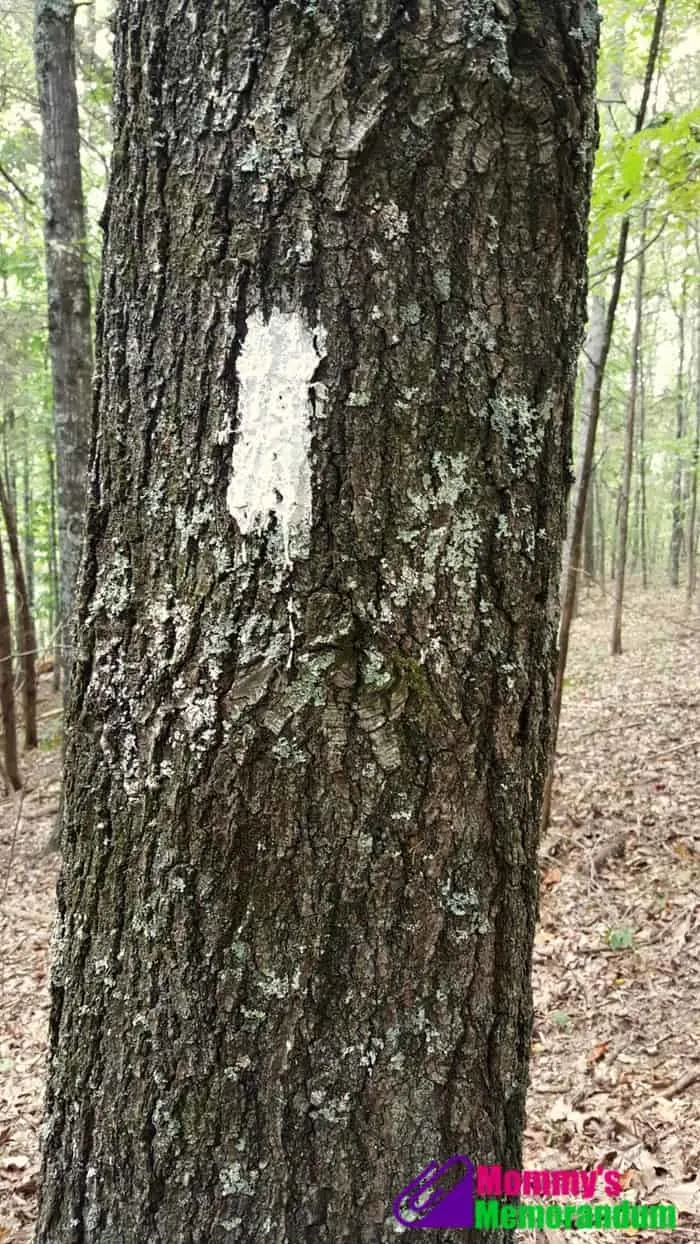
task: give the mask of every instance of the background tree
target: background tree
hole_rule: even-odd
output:
[[[617,531],[617,558],[615,580],[615,595],[611,649],[613,656],[622,653],[622,618],[627,550],[629,506],[633,469],[640,367],[640,355],[642,336],[643,295],[645,270],[644,251],[646,237],[646,212],[643,210],[640,231],[640,252],[637,263],[634,322],[631,346],[629,389],[624,448]]]
[[[5,786],[17,791],[23,786],[19,768],[16,728],[12,666],[12,631],[7,596],[7,580],[5,570],[4,555],[0,541],[0,713],[2,717],[4,752],[4,768],[0,768]]]
[[[583,321],[586,216],[594,141],[593,77],[598,18],[589,5],[441,6],[190,4],[186,10],[133,0],[116,10],[114,150],[98,322],[97,423],[68,737],[63,873],[39,1242],[197,1239],[371,1241],[394,1238],[390,1199],[431,1156],[456,1150],[518,1166],[531,1024],[530,963],[537,899],[535,855],[540,797],[548,757],[558,581],[569,465],[574,367]]]
[[[69,671],[73,596],[81,546],[88,461],[92,373],[92,327],[86,254],[87,235],[83,198],[74,42],[75,5],[72,0],[36,0],[35,51],[41,117],[49,345],[51,362],[57,455],[61,620],[65,672]]]
[[[690,469],[687,546],[688,550],[688,571],[686,591],[687,602],[690,606],[696,588],[698,531],[697,522],[698,498],[698,473],[700,466],[700,297],[697,298],[695,312],[695,331],[696,339],[695,362],[695,399],[694,406],[695,422]]]
[[[54,640],[61,652],[57,630],[58,562],[51,519],[54,448],[47,457],[47,445],[55,440],[46,317],[47,300],[42,192],[41,126],[34,55],[34,5],[32,0],[15,0],[7,6],[0,1],[0,312],[0,376],[3,398],[0,427],[9,433],[11,411],[13,430],[0,449],[8,462],[8,487],[15,504],[28,590],[40,651],[51,656]],[[98,275],[97,221],[104,202],[105,164],[109,149],[110,49],[106,0],[98,0],[89,6],[75,6],[78,65],[77,87],[81,136],[81,162],[87,209],[87,234],[83,239],[91,289]],[[95,56],[83,54],[95,45]]]
[[[12,560],[17,618],[17,631],[19,648],[18,661],[21,671],[25,745],[27,749],[35,748],[38,742],[37,721],[36,638],[28,589],[23,567],[15,511],[8,491],[0,478],[0,507],[2,511]]]
[[[600,416],[610,389],[607,363],[614,358],[614,329],[628,261],[628,243],[631,213],[645,206],[649,209],[649,246],[656,242],[671,219],[676,230],[697,205],[696,142],[698,111],[691,103],[670,114],[653,111],[659,97],[658,76],[664,63],[662,38],[666,14],[665,0],[658,0],[651,25],[648,11],[622,3],[614,6],[614,18],[603,64],[602,81],[611,85],[612,94],[601,96],[602,115],[612,118],[612,133],[604,134],[597,160],[591,245],[595,261],[591,284],[595,292],[603,282],[611,281],[606,314],[606,326],[596,380],[589,405],[592,415],[586,422],[586,436],[578,467],[576,493],[572,509],[566,571],[563,583],[559,657],[555,690],[555,723],[560,715],[571,625],[574,614],[588,492]],[[626,97],[627,61],[634,51],[644,64],[641,75],[635,74],[631,83],[632,105]],[[543,806],[542,826],[548,825],[553,774],[549,776]],[[617,109],[634,116],[633,131],[618,121]],[[679,3],[674,11],[684,10],[683,21],[693,24],[688,10]],[[674,37],[681,40],[684,30],[680,21]],[[615,504],[613,531],[618,527],[618,510]],[[625,56],[625,74],[622,69],[622,48]],[[617,550],[613,547],[612,570]]]

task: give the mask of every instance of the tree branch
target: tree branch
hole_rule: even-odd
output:
[[[0,163],[0,174],[13,188],[20,196],[25,203],[30,207],[34,207],[34,202],[31,198],[16,181],[8,171]]]
[[[663,232],[668,222],[668,215],[665,215],[656,233],[641,247],[635,252],[624,259],[624,266],[643,255],[659,238]],[[611,264],[590,275],[589,280],[589,287],[599,282],[602,278],[615,270],[617,264]]]

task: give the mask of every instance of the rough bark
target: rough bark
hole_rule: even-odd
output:
[[[18,663],[22,676],[21,682],[24,723],[25,747],[30,750],[38,746],[37,719],[37,682],[36,669],[37,647],[36,636],[22,560],[15,511],[10,494],[0,477],[0,501],[13,567],[13,577],[17,615],[16,626],[19,648]]]
[[[74,56],[74,28],[75,6],[72,0],[35,0],[35,52],[42,131],[42,154],[44,189],[44,223],[48,305],[48,329],[57,456],[62,642],[64,674],[70,668],[74,592],[83,534],[90,433],[92,368],[92,328],[86,256],[86,234],[80,160],[79,129]]]
[[[432,1157],[456,1152],[519,1166],[531,1022],[530,963],[537,904],[536,837],[549,748],[559,572],[569,466],[573,378],[585,302],[585,228],[594,140],[593,87],[596,12],[568,3],[403,5],[169,4],[131,0],[116,11],[115,142],[98,321],[97,427],[68,726],[67,777],[39,1244],[372,1242],[394,1239],[391,1199]],[[478,1237],[491,1244],[512,1234],[496,1229]]]
[[[645,262],[646,208],[643,210],[640,234],[640,246],[635,287],[634,318],[631,347],[630,373],[621,483],[620,488],[616,539],[615,574],[615,588],[611,645],[611,655],[622,654],[622,621],[628,540],[629,505],[633,467],[642,329],[642,321]]]

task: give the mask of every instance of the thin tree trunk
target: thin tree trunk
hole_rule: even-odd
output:
[[[688,509],[688,532],[687,537],[688,559],[688,573],[686,587],[686,596],[689,607],[696,590],[697,573],[698,529],[697,524],[698,502],[698,475],[700,468],[700,300],[696,312],[695,405],[695,426],[692,461],[690,471],[690,485]]]
[[[678,588],[680,584],[680,562],[683,537],[683,442],[685,435],[685,341],[687,298],[687,281],[684,273],[682,280],[680,305],[678,310],[679,350],[676,402],[676,426],[675,430],[676,444],[672,489],[672,527],[669,562],[669,575],[671,587]]]
[[[37,721],[36,636],[22,561],[15,511],[9,494],[0,478],[0,506],[2,510],[13,564],[15,596],[17,611],[16,629],[19,642],[19,667],[22,672],[22,692],[25,746],[27,750],[35,748],[38,744]]]
[[[598,561],[600,576],[601,591],[605,596],[606,548],[605,518],[602,497],[602,490],[598,481],[598,477],[594,476],[593,481],[594,493],[598,523]]]
[[[4,777],[8,780],[11,787],[16,790],[21,789],[22,783],[19,766],[15,714],[14,691],[11,656],[12,650],[12,632],[8,601],[7,583],[2,540],[0,540],[0,713],[2,718],[4,741]]]
[[[657,507],[657,512],[655,516],[655,520],[652,527],[650,542],[650,570],[652,574],[659,561],[659,552],[661,544],[662,528],[662,517],[660,512]]]
[[[639,485],[638,468],[635,477],[636,482],[634,490],[634,495],[632,509],[632,517],[630,547],[631,547],[630,566],[630,573],[634,574],[638,567],[640,555],[640,536],[639,532],[640,518],[640,489]],[[635,436],[637,442],[638,440],[638,430],[636,424],[635,429]]]
[[[81,175],[79,129],[74,56],[74,30],[75,6],[72,0],[35,0],[35,53],[41,117],[49,344],[51,362],[57,461],[63,667],[67,675],[71,660],[73,595],[82,542],[89,448],[92,368],[92,331],[86,255],[86,231]]]
[[[54,692],[59,692],[61,685],[61,674],[63,664],[60,583],[58,561],[59,555],[58,542],[56,495],[56,470],[54,454],[50,445],[47,448],[47,462],[49,478],[49,515],[48,554],[51,594],[51,632],[53,644],[53,658],[54,662],[52,683]]]
[[[116,11],[115,147],[102,274],[94,463],[78,604],[79,640],[68,705],[63,867],[38,1244],[270,1244],[388,1244],[397,1237],[391,1202],[433,1156],[455,1153],[519,1168],[531,1027],[530,962],[537,908],[537,842],[541,791],[548,762],[559,577],[570,456],[573,377],[584,307],[585,227],[594,144],[594,14],[586,7],[576,35],[550,2],[483,11],[460,0],[414,6],[193,3],[185,7],[130,0]],[[480,1232],[445,1231],[440,1240],[504,1244],[513,1232],[495,1225]]]
[[[616,579],[617,573],[617,553],[618,541],[619,521],[622,497],[622,490],[620,484],[615,491],[615,515],[612,530],[610,561],[610,578],[613,583]]]
[[[587,504],[584,529],[583,566],[583,580],[586,586],[590,588],[594,583],[596,578],[595,535],[595,521],[593,493],[595,486],[595,467],[592,472],[591,487]]]
[[[2,446],[3,472],[7,487],[11,488],[12,474],[12,463],[11,446],[14,424],[14,411],[11,407],[6,409],[2,423]],[[11,643],[8,661],[14,687],[19,685],[19,672],[15,677],[15,665],[14,648],[21,649],[18,639],[16,643]],[[18,617],[17,599],[14,600],[14,610],[10,609],[8,597],[8,608],[11,630],[13,625],[13,612],[15,624]]]
[[[629,228],[629,216],[624,216],[620,227],[611,294],[606,313],[605,335],[591,403],[592,416],[589,422],[589,432],[578,479],[563,598],[559,637],[559,656],[556,675],[553,706],[555,742],[552,765],[547,780],[543,799],[542,830],[546,829],[550,818],[554,761],[571,627],[575,598],[577,571],[580,559],[588,489],[593,460],[602,388],[624,269]],[[658,0],[640,104],[635,121],[634,133],[639,133],[644,126],[647,108],[659,52],[666,8],[666,0]]]
[[[23,527],[24,561],[26,577],[27,596],[30,613],[34,616],[34,536],[32,524],[32,499],[30,449],[28,428],[25,423],[22,469]]]
[[[5,435],[5,486],[15,524],[18,511],[17,496],[16,415],[12,407],[8,412],[8,416]],[[13,663],[15,692],[18,692],[22,685],[23,675],[23,663],[21,655],[24,647],[22,638],[24,625],[23,616],[23,604],[19,592],[17,574],[13,578],[13,612],[12,616],[15,638],[15,645],[19,659]],[[15,537],[17,537],[17,530],[15,525]]]
[[[583,366],[581,392],[581,434],[579,454],[579,474],[585,459],[590,423],[595,414],[593,406],[597,373],[599,369],[603,350],[605,330],[605,305],[602,298],[595,296],[590,301],[588,332],[583,352]],[[584,527],[584,548],[583,571],[590,577],[594,576],[593,554],[592,509],[587,500]],[[577,569],[577,576],[580,581],[580,573]],[[568,565],[569,554],[565,559]],[[591,469],[591,478],[595,472]]]
[[[14,445],[15,413],[13,407],[8,407],[3,422],[3,455],[4,475],[7,487],[13,496],[15,484],[14,455]]]
[[[643,589],[646,590],[648,586],[647,527],[646,466],[646,386],[645,363],[643,353],[641,353],[639,363],[639,388],[638,455],[639,517],[639,547]]]
[[[616,568],[613,622],[611,641],[611,655],[622,654],[622,621],[627,551],[629,505],[635,447],[635,426],[642,332],[643,292],[645,268],[645,246],[647,211],[643,209],[640,236],[640,249],[635,290],[634,317],[627,416],[625,432],[624,452],[616,546]]]

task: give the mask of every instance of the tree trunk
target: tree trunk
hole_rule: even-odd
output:
[[[596,505],[596,511],[598,522],[598,562],[600,574],[600,581],[601,591],[605,596],[606,548],[605,517],[602,496],[602,491],[597,477],[593,476],[593,483],[594,497]]]
[[[15,790],[21,789],[22,781],[19,769],[14,698],[14,686],[11,655],[12,651],[12,632],[8,601],[7,585],[2,540],[0,540],[0,714],[2,718],[4,741],[4,768],[2,777]]]
[[[2,456],[3,474],[6,488],[12,491],[13,483],[13,457],[11,451],[13,438],[15,417],[13,407],[8,407],[4,413],[2,423]],[[18,635],[16,640],[11,639],[7,657],[7,661],[13,683],[13,692],[19,684],[20,675],[15,673],[15,649],[22,650]],[[9,595],[7,603],[9,621],[11,634],[14,621],[15,627],[19,616],[18,603],[15,596],[14,605],[14,611],[10,610]]]
[[[596,575],[595,540],[595,522],[593,492],[595,485],[595,469],[593,469],[591,482],[592,486],[587,503],[584,527],[583,556],[583,581],[589,589],[595,581]]]
[[[592,413],[591,403],[595,385],[595,375],[599,366],[605,331],[605,307],[601,298],[594,298],[590,309],[588,331],[582,353],[583,364],[580,403],[580,449],[578,460],[581,465],[585,459],[585,450]],[[592,559],[592,510],[587,501],[583,540],[583,563],[576,568],[575,588],[573,606],[573,615],[577,614],[582,579],[588,572]],[[570,553],[570,548],[568,544],[563,561],[568,564]],[[571,530],[573,514],[573,510],[567,525]],[[593,477],[593,468],[591,468],[591,482]]]
[[[585,459],[586,446],[590,433],[590,423],[594,415],[595,382],[603,351],[605,332],[605,304],[603,298],[597,295],[591,298],[588,331],[584,349],[581,400],[582,407],[581,422],[581,442],[579,456],[579,487],[581,467]],[[583,539],[583,570],[585,579],[591,584],[595,576],[594,527],[593,501],[587,494]],[[594,468],[591,467],[590,482],[594,482]]]
[[[621,501],[621,487],[619,484],[615,491],[615,512],[614,521],[612,525],[612,532],[610,562],[610,579],[614,582],[616,578],[617,535],[619,526],[619,517]]]
[[[29,432],[27,421],[25,419],[22,471],[22,496],[23,500],[22,515],[24,558],[28,604],[32,617],[34,613],[34,538],[32,522],[32,489]]]
[[[631,348],[630,376],[621,486],[616,541],[615,593],[611,642],[611,655],[622,654],[622,622],[628,535],[629,503],[633,468],[635,437],[635,426],[642,332],[643,292],[645,267],[645,245],[647,212],[645,207],[642,213],[642,220],[640,232],[640,247],[635,288],[634,321]]]
[[[639,389],[638,450],[637,454],[638,470],[639,514],[639,550],[642,578],[642,586],[645,591],[648,586],[647,520],[646,467],[646,372],[644,355],[640,350],[639,367]]]
[[[640,492],[638,474],[637,472],[632,511],[632,518],[630,542],[630,573],[634,574],[639,563],[640,553],[640,536],[639,532],[640,516]],[[638,433],[635,438],[638,440]]]
[[[678,588],[680,584],[680,561],[683,536],[683,443],[685,432],[685,331],[687,292],[687,282],[684,274],[682,281],[680,306],[677,313],[679,336],[679,351],[676,400],[676,445],[672,489],[672,526],[669,563],[669,579],[672,587]]]
[[[54,667],[52,677],[53,691],[58,692],[61,686],[61,673],[63,661],[61,638],[61,625],[60,580],[58,562],[58,545],[56,493],[56,465],[52,446],[47,444],[47,465],[49,477],[49,508],[48,557],[51,588],[51,633],[53,644]]]
[[[592,411],[584,453],[578,478],[567,562],[559,632],[559,653],[556,673],[553,710],[554,730],[553,765],[555,753],[571,627],[574,612],[577,574],[580,558],[588,490],[592,467],[603,382],[624,270],[629,229],[629,215],[622,218],[618,240],[611,292],[606,312],[605,333],[600,360],[591,401]],[[634,125],[634,133],[639,133],[644,125],[660,47],[666,8],[666,0],[657,0],[655,19],[649,49],[641,98]],[[548,775],[543,798],[542,829],[546,829],[550,817],[553,775],[553,766]]]
[[[698,475],[700,467],[700,302],[696,310],[695,393],[695,426],[692,459],[690,468],[687,541],[688,555],[688,573],[686,587],[686,597],[689,607],[696,590],[698,537],[697,521],[698,501]]]
[[[35,0],[35,51],[42,130],[49,349],[51,359],[58,476],[58,521],[60,550],[62,643],[64,674],[69,670],[71,658],[73,599],[83,533],[90,429],[92,366],[92,330],[86,258],[86,233],[81,176],[78,115],[74,58],[74,5],[72,0]]]
[[[453,2],[408,7],[192,3],[186,10],[133,0],[117,9],[115,138],[98,326],[96,437],[67,738],[64,850],[38,1244],[147,1242],[369,1244],[395,1239],[391,1200],[433,1157],[463,1151],[478,1160],[519,1167],[531,1021],[530,963],[537,904],[536,844],[542,786],[548,762],[560,560],[570,450],[573,377],[583,315],[586,217],[594,136],[595,12],[542,2],[499,11]],[[508,1228],[478,1232],[482,1244],[510,1239]]]
[[[13,566],[15,597],[17,613],[16,626],[19,648],[19,667],[22,673],[22,693],[25,747],[30,750],[38,746],[37,719],[37,688],[36,667],[37,647],[35,629],[21,556],[19,534],[17,529],[16,514],[8,491],[0,478],[0,504],[3,514]]]

